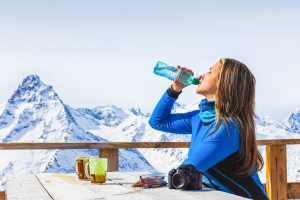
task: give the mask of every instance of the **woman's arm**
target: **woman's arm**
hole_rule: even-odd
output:
[[[177,96],[171,93],[175,91],[171,89],[173,88],[169,88],[164,94],[156,106],[149,121],[150,126],[154,129],[161,131],[173,133],[184,134],[191,134],[192,132],[192,120],[193,116],[197,115],[199,111],[197,110],[191,112],[185,113],[171,114],[171,110],[179,94]]]

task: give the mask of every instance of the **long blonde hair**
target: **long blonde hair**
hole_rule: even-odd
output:
[[[216,127],[221,124],[221,120],[225,124],[233,119],[238,124],[241,140],[241,147],[235,161],[239,164],[239,168],[236,174],[241,177],[252,175],[253,169],[259,171],[263,168],[264,162],[260,153],[256,142],[255,121],[255,117],[256,117],[254,109],[255,103],[255,87],[256,79],[246,65],[234,59],[225,58],[220,60],[221,66],[217,84],[216,97]]]

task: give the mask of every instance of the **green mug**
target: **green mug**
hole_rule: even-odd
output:
[[[88,179],[88,178],[85,174],[85,165],[88,161],[90,157],[88,156],[78,156],[77,158],[76,156],[75,171],[79,179]]]
[[[100,158],[90,157],[88,161],[85,165],[85,174],[91,181],[91,183],[105,183],[106,179],[107,168],[108,164],[108,159],[106,158]]]

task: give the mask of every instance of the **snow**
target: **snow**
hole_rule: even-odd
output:
[[[1,103],[0,106],[0,113],[1,115],[5,107],[6,103]]]
[[[0,104],[0,141],[5,142],[78,142],[101,141],[124,142],[147,141],[157,142],[178,141],[190,141],[192,136],[188,135],[165,133],[154,130],[149,126],[148,121],[151,114],[145,113],[139,108],[124,108],[113,105],[100,106],[95,108],[80,108],[76,109],[64,103],[55,92],[52,87],[45,84],[36,75],[32,75],[25,78],[18,88],[7,102]],[[74,172],[75,158],[79,155],[83,155],[98,156],[98,149],[90,149],[88,150],[14,150],[0,151],[1,162],[0,165],[0,191],[4,190],[5,186],[5,175],[12,173],[64,172]],[[119,154],[119,170],[134,171],[153,171],[168,172],[171,168],[176,167],[183,162],[187,155],[188,148],[169,148],[157,149],[120,149]],[[278,122],[266,116],[256,120],[257,130],[257,139],[269,139],[300,138],[299,129],[300,115],[298,110],[287,119],[282,122]],[[288,182],[300,181],[300,145],[291,145],[287,147],[288,161]],[[185,112],[198,109],[198,103],[187,105],[181,105],[176,102],[171,112]],[[262,181],[265,182],[265,167],[259,174]],[[265,159],[265,147],[259,147],[260,151]]]
[[[6,127],[1,128],[0,141],[1,139],[1,141],[9,135],[16,125],[17,123],[15,120],[15,122],[11,124]]]
[[[284,123],[288,128],[289,126],[289,131],[296,133],[299,133],[300,131],[300,109],[298,109],[293,113],[292,113],[288,119],[284,120],[283,124]]]

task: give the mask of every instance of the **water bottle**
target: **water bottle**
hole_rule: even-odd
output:
[[[189,85],[192,84],[196,85],[200,84],[200,80],[197,78],[193,77],[193,76],[191,73],[184,70],[178,69],[177,67],[171,66],[159,61],[154,68],[154,74],[168,78],[170,80],[178,80],[181,84],[185,85]]]

